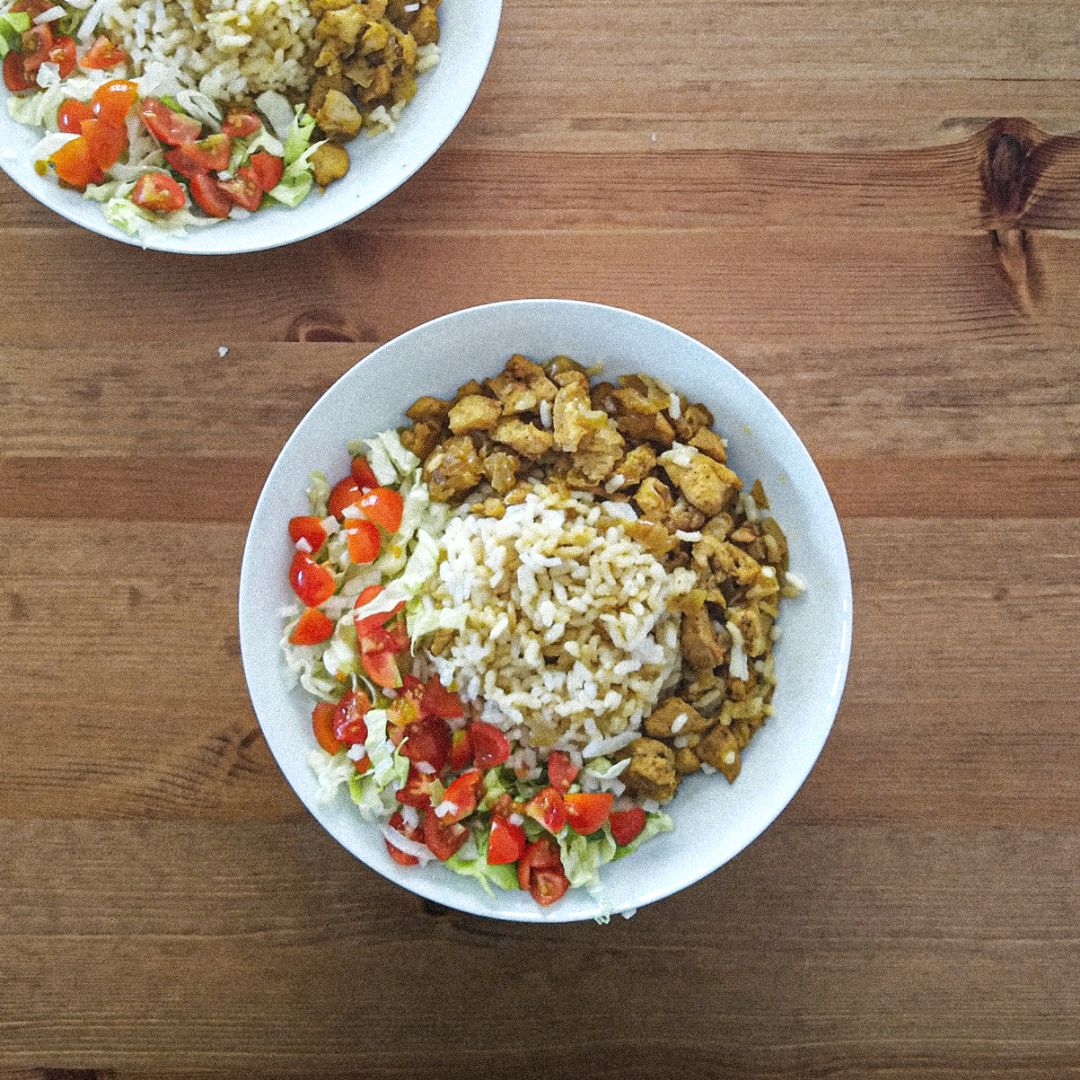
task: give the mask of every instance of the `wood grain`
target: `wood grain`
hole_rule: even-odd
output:
[[[691,0],[674,16],[640,0],[613,0],[593,13],[560,0],[509,3],[493,62],[473,109],[446,146],[412,181],[367,214],[321,238],[257,256],[198,260],[140,252],[75,230],[0,177],[0,618],[0,1080],[262,1080],[309,1075],[378,1078],[558,1077],[781,1080],[1078,1080],[1080,1072],[1080,298],[1080,0]],[[315,825],[282,778],[258,730],[240,670],[234,600],[246,524],[264,476],[294,425],[333,379],[392,335],[454,307],[525,295],[574,296],[632,307],[693,333],[742,368],[788,416],[818,461],[842,517],[856,591],[853,660],[844,701],[820,763],[779,821],[723,871],[624,922],[543,929],[468,918],[416,900],[358,864]]]

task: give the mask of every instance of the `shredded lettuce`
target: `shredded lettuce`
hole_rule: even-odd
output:
[[[187,208],[164,214],[144,210],[133,203],[129,196],[135,185],[133,181],[122,184],[103,204],[103,213],[107,221],[130,235],[141,235],[148,231],[160,231],[183,233],[190,227],[200,227],[215,223],[217,219],[196,217]]]
[[[327,503],[330,493],[330,486],[324,473],[320,471],[314,471],[310,474],[307,495],[312,514],[323,519],[328,515]]]
[[[669,815],[662,811],[658,811],[648,814],[645,826],[640,834],[628,844],[618,849],[613,861],[620,859],[636,851],[641,845],[662,832],[668,832],[673,830],[673,823]],[[609,828],[606,824],[605,829]]]
[[[386,735],[387,714],[385,710],[373,709],[366,714],[365,719],[368,735],[364,744],[371,766],[363,775],[354,775],[349,781],[350,795],[365,820],[374,821],[390,816],[397,805],[395,793],[406,781],[409,769],[409,760],[389,740]]]
[[[317,780],[318,788],[316,797],[319,802],[324,803],[333,799],[341,785],[350,781],[356,776],[355,765],[344,751],[332,756],[320,748],[315,748],[310,753],[308,763]]]
[[[295,116],[284,137],[283,156],[286,167],[296,163],[310,148],[311,138],[316,126],[314,118],[304,110],[303,106],[297,106],[295,110]]]
[[[326,140],[310,143],[315,127],[315,120],[297,105],[295,118],[289,128],[283,144],[285,168],[281,180],[268,194],[271,199],[290,207],[296,207],[308,196],[314,183],[313,170],[309,158]]]
[[[486,831],[481,830],[474,833],[476,853],[474,858],[463,858],[461,850],[444,863],[447,868],[463,876],[476,878],[489,896],[493,897],[495,893],[492,887],[492,883],[507,891],[519,889],[516,867],[512,864],[488,865],[487,860],[488,837]]]
[[[13,48],[18,48],[20,41],[20,34],[30,29],[30,18],[28,13],[22,12],[0,12],[0,58],[4,57]]]
[[[590,836],[582,836],[567,827],[556,837],[560,850],[564,871],[572,887],[584,887],[593,891],[600,887],[599,868],[614,860],[618,849],[607,825]]]

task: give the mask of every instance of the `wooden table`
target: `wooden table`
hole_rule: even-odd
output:
[[[0,179],[0,523],[4,628],[0,641],[0,1065],[25,1078],[336,1075],[372,1077],[785,1077],[1080,1077],[1080,573],[1080,137],[1080,39],[1077,0],[692,1],[672,11],[631,0],[592,6],[509,0],[497,52],[476,105],[444,150],[393,198],[332,234],[265,255],[199,260],[146,253],[76,230]],[[845,701],[818,768],[780,821],[735,862],[683,894],[609,926],[519,927],[426,907],[357,863],[308,817],[273,764],[249,706],[238,658],[235,594],[245,527],[262,479],[287,435],[325,386],[376,344],[438,313],[493,299],[553,294],[625,305],[673,323],[721,351],[759,383],[799,429],[832,489],[850,545],[856,593],[855,648]]]

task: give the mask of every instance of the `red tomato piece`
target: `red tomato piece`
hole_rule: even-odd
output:
[[[425,686],[421,703],[421,710],[426,715],[432,715],[447,719],[455,719],[464,716],[464,710],[459,696],[444,688],[438,676],[432,676]]]
[[[91,70],[104,70],[126,62],[127,56],[123,50],[115,45],[105,35],[99,35],[79,62],[83,68]]]
[[[412,765],[405,784],[396,794],[397,802],[420,809],[426,809],[431,807],[431,802],[429,789],[431,783],[437,778],[432,774],[423,774]]]
[[[202,173],[191,178],[190,187],[192,196],[197,204],[204,213],[211,217],[220,218],[227,218],[232,208],[232,203],[221,190],[219,182],[208,174]]]
[[[543,869],[534,871],[531,879],[530,892],[534,900],[542,906],[548,906],[556,902],[565,894],[569,887],[569,881],[561,867],[551,870]]]
[[[120,158],[128,144],[126,128],[113,126],[94,118],[83,122],[81,126],[82,135],[86,140],[92,157],[98,168],[104,172],[111,168]],[[153,174],[146,174],[141,180],[146,179]],[[132,200],[135,201],[133,188]]]
[[[28,78],[35,77],[42,64],[49,60],[49,53],[54,44],[54,38],[50,27],[47,23],[40,25],[33,25],[21,35],[22,64],[24,73]]]
[[[643,830],[646,823],[647,816],[644,810],[638,807],[621,811],[613,811],[609,817],[611,832],[617,845],[621,846],[631,843]]]
[[[353,479],[350,475],[338,482],[332,490],[328,498],[328,509],[329,513],[341,519],[345,509],[358,503],[362,493]]]
[[[526,839],[524,831],[521,827],[512,823],[504,816],[496,815],[492,817],[487,856],[488,865],[503,865],[517,862],[526,849]]]
[[[250,166],[262,190],[268,192],[278,185],[282,178],[284,170],[284,163],[282,158],[270,154],[264,150],[251,155]]]
[[[518,878],[520,887],[530,892],[536,902],[544,906],[554,903],[568,890],[569,883],[563,870],[557,847],[549,838],[542,838],[529,844],[518,861]]]
[[[449,729],[444,721],[437,718],[427,718],[410,724],[407,730],[407,739],[401,747],[402,754],[414,763],[425,762],[435,769],[436,774],[443,769],[449,758],[451,742]]]
[[[90,105],[96,118],[117,127],[124,127],[126,119],[138,96],[138,89],[134,82],[120,79],[108,81],[96,89],[91,99]]]
[[[327,537],[326,532],[319,518],[305,515],[291,518],[288,527],[290,539],[295,543],[302,539],[309,545],[312,554],[316,552],[321,548]]]
[[[263,192],[253,174],[247,168],[241,168],[235,176],[227,180],[220,180],[219,185],[226,197],[235,205],[250,212],[258,210],[262,198]]]
[[[317,607],[333,595],[335,585],[333,576],[327,568],[317,563],[307,553],[295,552],[290,568],[290,581],[294,591],[306,607]]]
[[[130,197],[137,206],[156,213],[170,213],[184,208],[187,200],[183,189],[172,177],[163,172],[143,174],[137,181]]]
[[[228,136],[216,132],[197,142],[184,143],[167,152],[165,156],[171,167],[189,179],[201,173],[218,172],[227,169],[231,158],[232,142]]]
[[[37,88],[35,80],[29,76],[25,69],[22,54],[13,49],[5,55],[3,62],[3,76],[5,85],[8,90],[14,92],[20,92]]]
[[[77,100],[69,98],[64,100],[61,104],[58,111],[58,127],[60,131],[73,134],[81,134],[81,123],[86,120],[92,119],[94,115],[91,105]]]
[[[396,654],[402,653],[409,650],[410,643],[403,620],[396,619],[385,628],[389,644],[390,651]]]
[[[354,619],[358,635],[363,635],[372,630],[382,627],[392,618],[403,610],[405,606],[404,602],[401,602],[388,612],[366,616],[360,619]],[[383,591],[383,587],[379,585],[372,585],[365,588],[358,596],[353,609],[358,609],[365,606],[379,596]]]
[[[460,823],[445,824],[438,818],[433,809],[424,809],[423,828],[424,841],[436,857],[441,861],[445,861],[453,856],[461,847],[468,835],[468,829]]]
[[[358,504],[365,516],[390,534],[394,533],[400,528],[403,512],[403,497],[391,488],[378,487],[362,495]]]
[[[246,111],[236,111],[228,114],[222,126],[222,132],[233,138],[245,138],[256,133],[262,125],[261,119],[254,112]]]
[[[447,788],[443,798],[444,802],[452,803],[457,809],[439,817],[444,824],[463,820],[475,811],[483,788],[483,775],[479,770],[473,769],[461,774]]]
[[[562,794],[566,793],[578,774],[580,770],[565,753],[558,751],[552,751],[549,756],[547,765],[549,780],[552,786]]]
[[[378,529],[374,524],[363,519],[346,519],[343,527],[347,538],[350,561],[357,564],[369,564],[375,561],[380,551],[381,541]]]
[[[458,772],[466,768],[472,760],[472,752],[467,729],[462,728],[453,731],[451,735],[451,746],[449,760],[450,767],[453,771]]]
[[[336,754],[345,748],[345,744],[338,740],[334,732],[334,721],[336,713],[336,705],[324,702],[318,702],[314,708],[312,714],[312,726],[317,741],[324,751],[332,755]]]
[[[356,744],[365,742],[368,734],[364,717],[371,707],[371,701],[367,694],[362,691],[347,691],[336,706],[333,729],[335,737],[345,744]]]
[[[567,819],[572,829],[581,835],[589,835],[599,830],[608,819],[614,799],[612,793],[569,793],[563,797]]]
[[[526,804],[524,810],[525,814],[535,820],[551,833],[558,834],[567,822],[567,812],[563,797],[556,788],[550,786],[543,789]]]
[[[60,147],[48,160],[56,167],[58,177],[66,184],[81,189],[92,183],[101,183],[104,177],[94,160],[86,139],[79,136]]]
[[[48,10],[53,6],[51,0],[18,0],[10,6],[10,10],[14,13],[28,13],[32,19]]]
[[[406,824],[402,812],[398,811],[389,819],[389,826],[408,838],[423,844],[423,833],[422,824],[409,828]],[[394,861],[403,866],[411,866],[419,864],[419,860],[416,856],[403,852],[386,839],[385,843],[389,854]]]
[[[69,36],[60,36],[55,38],[53,43],[48,52],[47,61],[57,65],[59,75],[61,79],[67,78],[75,69],[77,62],[77,53],[75,40]]]
[[[159,142],[174,146],[198,141],[202,128],[199,121],[175,111],[158,99],[150,97],[142,100],[139,105],[139,115],[149,131]]]
[[[309,608],[304,611],[289,637],[291,643],[299,645],[311,645],[320,643],[328,639],[332,636],[335,624],[325,613],[316,608]]]
[[[387,707],[390,722],[403,729],[421,719],[420,707],[415,694],[407,689],[403,688],[398,695]],[[407,684],[408,676],[403,680]]]
[[[495,802],[490,808],[491,814],[507,817],[514,813],[523,813],[523,806],[515,802],[509,794],[504,792],[496,798]]]
[[[361,653],[361,663],[367,675],[376,685],[385,689],[398,689],[401,685],[401,675],[394,653],[387,651],[374,651],[367,653]]]
[[[505,735],[495,726],[483,721],[474,721],[469,728],[471,743],[477,766],[485,770],[500,765],[506,761],[510,754],[510,745]]]
[[[369,490],[379,486],[377,478],[366,459],[362,456],[357,456],[352,459],[351,472],[352,478],[361,490]]]

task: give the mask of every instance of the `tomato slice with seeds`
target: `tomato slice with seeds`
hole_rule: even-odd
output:
[[[284,170],[284,162],[282,158],[270,154],[264,150],[251,155],[250,167],[262,190],[268,192],[278,185],[282,178]]]
[[[335,623],[323,612],[316,608],[306,608],[290,635],[289,640],[292,644],[303,645],[312,645],[320,643],[330,638],[334,631]]]
[[[407,727],[407,740],[402,744],[401,753],[411,761],[415,763],[425,762],[435,769],[436,774],[442,770],[449,758],[451,744],[450,731],[444,720],[432,717],[414,722]]]
[[[411,828],[407,826],[403,814],[398,810],[389,820],[389,826],[409,839],[420,843],[424,843],[422,823]],[[385,839],[387,850],[393,860],[403,866],[413,866],[419,863],[419,858],[400,850],[389,839]]]
[[[302,539],[309,545],[312,555],[321,548],[328,536],[320,518],[305,515],[293,517],[289,522],[288,527],[289,535],[294,544]]]
[[[557,869],[542,869],[534,870],[531,877],[530,892],[534,900],[542,906],[549,906],[559,900],[567,891],[569,887],[569,881],[561,866]]]
[[[429,789],[431,784],[437,777],[433,774],[422,774],[415,766],[411,766],[404,787],[397,791],[395,796],[398,802],[419,809],[426,809],[431,807],[431,802]]]
[[[3,58],[3,72],[4,84],[9,91],[20,92],[37,88],[36,82],[25,70],[23,54],[12,49]]]
[[[104,172],[111,168],[120,158],[128,144],[126,128],[112,126],[95,117],[81,123],[81,132],[88,144],[91,156],[98,168]],[[145,175],[139,179],[146,179]],[[133,191],[132,200],[135,201]]]
[[[335,736],[342,742],[348,744],[365,743],[368,733],[364,717],[371,708],[371,700],[364,691],[350,690],[344,694],[336,706],[333,728]]]
[[[574,831],[581,835],[590,835],[600,829],[608,819],[614,799],[612,793],[569,793],[563,797],[567,820]]]
[[[73,187],[83,189],[90,183],[101,183],[105,177],[93,158],[87,140],[81,135],[63,145],[47,160],[55,166],[59,178],[65,183]]]
[[[201,210],[210,217],[223,219],[228,217],[232,209],[233,204],[221,190],[219,182],[212,177],[205,173],[201,173],[190,179],[190,189],[193,198]]]
[[[366,458],[358,455],[352,459],[351,470],[352,479],[361,490],[369,490],[379,486],[378,481]]]
[[[630,843],[640,835],[646,824],[647,816],[644,810],[639,807],[635,807],[625,810],[612,812],[609,818],[611,833],[617,845],[622,846]]]
[[[99,35],[79,62],[84,69],[93,70],[105,70],[126,62],[127,56],[123,50],[114,44],[104,35]]]
[[[222,126],[222,133],[234,138],[245,138],[256,133],[262,125],[262,121],[256,113],[248,111],[236,111],[228,114]]]
[[[580,771],[578,766],[574,765],[569,756],[560,751],[552,751],[549,756],[547,764],[549,780],[551,785],[562,794],[566,793]]]
[[[75,39],[69,36],[60,36],[55,39],[48,52],[47,61],[57,65],[60,79],[66,79],[74,70],[77,63],[77,53]]]
[[[391,534],[397,532],[401,525],[403,513],[403,498],[398,492],[390,488],[378,487],[363,494],[357,504],[365,516]]]
[[[21,34],[21,45],[23,70],[27,77],[35,77],[42,64],[49,60],[49,53],[54,44],[54,38],[49,24],[33,25]]]
[[[470,738],[477,766],[484,770],[503,764],[510,756],[510,745],[505,735],[493,725],[482,721],[475,721],[469,726]]]
[[[146,127],[159,142],[174,146],[198,141],[202,128],[200,121],[177,112],[157,98],[149,97],[142,100],[139,105],[139,114]]]
[[[258,210],[263,196],[263,192],[253,174],[246,168],[242,168],[230,179],[218,181],[222,191],[231,202],[238,207],[249,212]]]
[[[439,861],[445,861],[453,856],[461,847],[468,835],[468,829],[460,823],[445,824],[438,818],[433,809],[424,810],[423,827],[424,841]]]
[[[183,209],[187,201],[183,188],[170,176],[163,172],[147,173],[138,178],[130,196],[132,202],[144,209],[157,213],[168,213]]]
[[[567,822],[567,812],[563,797],[556,788],[550,786],[543,789],[526,803],[524,810],[525,814],[540,824],[548,831],[554,835],[559,833]]]
[[[349,476],[338,482],[331,491],[328,500],[328,509],[329,513],[341,519],[345,509],[358,503],[362,493],[355,481]]]
[[[81,134],[81,122],[94,118],[94,113],[90,104],[71,98],[63,100],[59,108],[57,119],[59,130],[66,133]]]
[[[374,562],[380,553],[381,541],[378,529],[372,522],[362,519],[351,519],[347,518],[343,527],[347,537],[349,556],[352,563],[365,565]]]
[[[336,706],[326,702],[320,702],[315,705],[312,714],[312,726],[317,741],[322,749],[333,756],[346,747],[334,734],[334,721],[336,713]]]
[[[332,596],[335,588],[334,578],[330,571],[313,560],[309,555],[299,551],[294,555],[290,568],[290,581],[294,591],[306,607],[317,607]]]
[[[467,729],[461,728],[451,732],[451,746],[449,758],[450,768],[456,772],[460,771],[466,768],[472,760],[472,751]]]
[[[361,663],[367,675],[376,685],[385,689],[398,689],[401,685],[401,675],[395,654],[389,651],[375,651],[368,653],[361,653]]]
[[[570,886],[563,870],[557,847],[548,837],[529,843],[518,861],[518,878],[520,887],[530,892],[536,902],[542,906],[549,906],[562,897]]]
[[[439,817],[444,824],[460,821],[474,812],[483,789],[483,774],[477,768],[461,774],[447,788],[443,798],[444,802],[452,804],[457,808]]]
[[[438,716],[443,719],[457,719],[464,715],[463,706],[458,695],[446,689],[442,684],[438,676],[432,676],[424,688],[421,704],[421,710],[426,715]]]
[[[488,865],[502,865],[518,862],[526,848],[526,838],[523,828],[510,822],[506,817],[496,815],[492,817],[487,854]]]
[[[118,79],[105,82],[94,91],[90,104],[95,117],[116,127],[124,127],[128,115],[138,96],[138,89],[135,83],[129,80]]]

